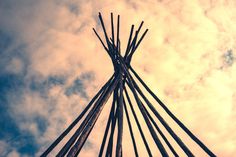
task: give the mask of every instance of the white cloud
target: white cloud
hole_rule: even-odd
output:
[[[2,140],[0,140],[0,154],[5,155],[6,155],[8,150],[7,151],[7,146],[8,146],[6,142]]]

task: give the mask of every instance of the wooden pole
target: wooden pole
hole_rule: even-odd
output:
[[[115,101],[115,95],[113,91],[113,98],[111,110],[109,116],[106,127],[105,132],[104,134],[102,143],[100,149],[99,153],[99,157],[102,157],[103,152],[105,145],[108,134],[109,129],[111,124],[112,118],[113,115],[114,117],[115,107],[115,103],[116,99]]]
[[[132,141],[134,149],[135,155],[136,157],[140,156],[138,154],[137,146],[136,145],[135,138],[133,133],[132,126],[129,116],[128,110],[124,99],[123,98],[124,103],[123,101],[125,112],[125,113],[128,125],[130,134]]]
[[[119,84],[119,91],[117,107],[118,109],[118,134],[117,138],[116,153],[116,157],[122,157],[122,145],[123,129],[123,80],[121,77]]]
[[[129,52],[130,47],[129,49],[131,41],[133,33],[134,28],[134,24],[133,26],[132,24],[130,34],[128,41],[127,46],[125,53],[124,58],[126,58]]]
[[[111,130],[109,139],[107,147],[106,155],[104,156],[108,157],[112,156],[113,144],[114,133],[117,119],[118,114],[117,103],[117,95],[118,91],[117,87],[114,91],[115,98],[115,102],[116,106],[115,113],[112,117],[112,119]]]

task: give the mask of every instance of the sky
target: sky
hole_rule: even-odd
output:
[[[144,27],[150,30],[135,54],[131,63],[134,68],[158,97],[166,104],[173,113],[218,156],[231,157],[236,154],[236,136],[235,132],[236,126],[236,67],[235,63],[236,53],[236,0],[147,0],[143,1],[127,0],[112,1],[70,0],[0,0],[0,117],[0,156],[15,157],[39,156],[72,121],[82,110],[99,89],[109,78],[113,72],[113,67],[109,57],[103,49],[92,30],[93,26],[101,33],[101,26],[98,20],[98,11],[102,14],[108,27],[111,12],[121,15],[121,50],[125,50],[131,24],[137,25],[144,19]],[[103,135],[105,122],[108,112],[103,112],[100,119],[95,127],[97,131],[92,133],[82,152],[83,156],[93,156],[97,154],[100,144],[98,138]],[[205,156],[196,147],[189,143],[195,151],[196,156]],[[128,155],[130,150],[124,150],[124,156]],[[129,147],[129,142],[125,142],[125,146]],[[105,111],[109,109],[105,107]]]

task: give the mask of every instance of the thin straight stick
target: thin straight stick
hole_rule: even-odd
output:
[[[113,92],[113,98],[111,110],[109,116],[106,127],[105,132],[104,134],[102,143],[100,149],[99,153],[99,157],[102,157],[103,152],[106,141],[108,134],[108,133],[112,119],[113,114],[114,116],[115,104],[115,96]]]
[[[132,104],[131,100],[129,96],[126,88],[124,86],[125,96],[126,94],[126,99],[127,99],[131,109],[133,115],[136,123],[138,127],[140,134],[144,143],[144,144],[149,156],[152,156],[152,154],[146,139],[142,130],[141,126],[139,122],[136,114]]]
[[[192,139],[193,140],[210,156],[213,157],[217,156],[199,140],[185,125],[171,112],[161,100],[157,97],[145,83],[139,76],[131,66],[130,65],[130,69],[139,81],[151,95],[161,106],[170,117],[185,131]]]
[[[77,141],[71,149],[68,154],[69,157],[73,157],[78,155],[86,140],[90,133],[98,118],[105,104],[116,87],[119,80],[119,78],[115,78],[115,79],[114,83],[110,86],[103,98],[99,104],[98,108],[96,109],[90,121],[90,124],[87,125],[81,134],[81,135]]]
[[[119,29],[120,25],[119,27],[120,23],[120,15],[118,15],[117,24],[117,42],[116,40],[117,44],[116,42],[117,50],[119,53],[118,49],[119,35]]]
[[[126,80],[127,83],[134,96],[135,99],[138,105],[139,109],[141,112],[147,125],[150,132],[156,144],[156,145],[160,151],[161,155],[167,157],[169,156],[166,151],[160,140],[157,135],[153,127],[150,122],[146,112],[145,111],[141,102],[141,101],[138,96],[134,87],[132,80],[131,81],[130,77],[128,73],[127,75],[128,80]]]
[[[123,98],[123,102],[125,111],[126,117],[128,124],[129,130],[131,137],[134,149],[135,155],[137,157],[139,156],[138,153],[136,144],[133,132],[132,127],[129,116],[128,110],[124,99]]]
[[[115,43],[114,32],[114,26],[113,17],[113,13],[111,13],[111,25],[112,35],[112,39],[113,45]]]
[[[106,94],[106,93],[115,81],[117,79],[113,79],[111,83],[109,85],[104,91],[95,103],[94,105],[88,114],[79,127],[72,136],[63,147],[59,152],[59,153],[56,155],[60,157],[65,155],[68,151],[72,145],[76,140],[77,138],[84,129],[84,128],[87,124],[95,112],[103,98]]]
[[[172,153],[173,153],[175,157],[178,157],[179,156],[171,145],[168,140],[165,136],[161,130],[158,126],[157,124],[148,111],[145,106],[144,104],[144,108],[149,118],[153,124],[156,129],[159,133],[167,145],[170,149]]]
[[[120,55],[121,51],[121,43],[119,38],[118,47],[118,52]]]
[[[141,37],[137,43],[133,51],[135,51],[136,50],[143,39],[148,31],[148,29],[146,29],[144,33],[143,33]]]
[[[143,25],[144,21],[142,21],[137,31],[139,34],[139,32],[141,29]]]
[[[108,81],[99,91],[92,99],[89,103],[81,113],[68,127],[55,141],[51,144],[48,148],[41,156],[42,157],[47,156],[57,145],[74,127],[86,113],[92,105],[94,102],[98,97],[104,90],[108,85],[112,79],[114,75],[112,75],[112,76]]]
[[[162,117],[157,111],[155,108],[146,97],[140,89],[136,83],[133,79],[131,75],[131,81],[132,81],[135,88],[144,100],[151,110],[162,124],[165,128],[170,134],[182,149],[189,157],[191,156],[192,157],[194,156],[190,150],[188,148],[182,141],[175,133]]]
[[[93,30],[96,35],[100,41],[106,51],[109,52],[108,48],[107,48],[101,38],[98,34],[96,30],[95,29],[94,27]],[[109,55],[110,57],[110,53],[108,53]]]
[[[111,126],[112,125],[110,134],[109,141],[107,147],[106,155],[105,155],[106,157],[111,156],[112,156],[113,142],[114,133],[117,119],[118,114],[118,110],[116,106],[115,113],[112,117],[112,122]],[[118,96],[117,94],[118,90],[118,89],[119,88],[115,89],[114,93],[115,99],[116,100],[117,100]],[[116,105],[118,103],[115,101]]]
[[[107,33],[105,27],[102,17],[101,13],[99,11],[99,18],[104,32],[104,34],[106,41],[109,41]]]
[[[117,138],[116,153],[116,157],[122,157],[122,144],[123,128],[123,81],[121,78],[119,84],[119,90],[118,101],[117,105],[118,103],[117,109],[118,107],[118,134]]]
[[[130,35],[128,41],[127,46],[124,57],[125,59],[127,57],[129,50],[128,52],[129,49],[132,37],[134,28],[134,25],[131,26]]]

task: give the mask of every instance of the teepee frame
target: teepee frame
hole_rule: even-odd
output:
[[[71,157],[78,156],[94,126],[107,101],[112,94],[113,96],[110,112],[104,134],[100,149],[98,156],[112,156],[114,151],[117,157],[122,157],[122,140],[124,130],[123,128],[124,114],[126,118],[132,142],[135,156],[139,156],[137,143],[134,136],[132,124],[130,118],[131,114],[133,116],[143,142],[149,156],[153,156],[152,153],[154,151],[159,151],[163,157],[174,156],[180,156],[161,129],[165,129],[173,139],[180,147],[187,156],[194,156],[190,149],[180,138],[168,124],[145,95],[135,80],[138,80],[145,90],[154,98],[157,103],[174,122],[196,143],[198,144],[203,151],[210,156],[215,156],[213,152],[208,149],[187,127],[183,124],[149,88],[135,71],[130,64],[133,55],[146,34],[148,30],[147,28],[139,39],[139,34],[144,22],[142,22],[134,34],[134,25],[131,26],[131,29],[126,50],[124,56],[121,55],[120,41],[119,37],[120,21],[120,17],[118,14],[117,23],[116,39],[115,35],[113,19],[113,15],[111,12],[111,37],[108,36],[102,17],[101,13],[99,13],[99,17],[106,41],[104,42],[93,27],[93,30],[111,59],[114,67],[114,74],[93,98],[83,111],[81,113],[69,126],[48,148],[41,156],[47,156],[63,139],[76,125],[83,117],[84,119],[80,124],[80,125],[74,133],[58,153],[57,156],[67,156]],[[144,131],[137,116],[137,112],[134,110],[133,103],[136,103],[140,112],[144,119],[148,129],[157,147],[157,150],[151,150],[148,140],[146,139]],[[114,148],[114,140],[115,129],[117,129],[117,137]],[[154,118],[157,118],[162,126],[162,128],[157,124]],[[132,93],[134,100],[131,100],[130,93]],[[129,107],[130,110],[126,109]],[[129,88],[129,93],[127,88]]]

